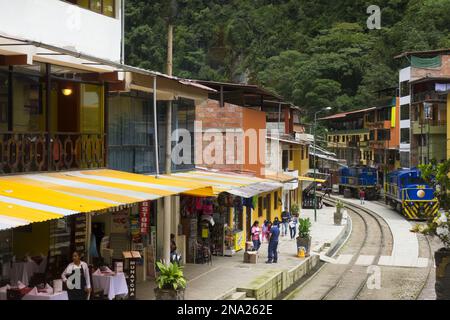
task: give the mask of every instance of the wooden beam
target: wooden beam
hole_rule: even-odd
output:
[[[111,83],[116,82],[121,82],[120,78],[119,80],[118,72],[113,71],[115,72],[99,73],[88,73],[82,74],[82,79],[85,81],[103,82],[107,82]]]
[[[108,87],[108,91],[111,92],[120,92],[127,91],[126,86],[126,82],[124,81],[119,81],[121,82],[117,82],[109,83]]]
[[[19,65],[27,65],[28,63],[27,55],[0,55],[0,66]]]

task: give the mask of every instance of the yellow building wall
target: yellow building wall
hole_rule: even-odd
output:
[[[50,232],[50,227],[49,222],[43,222],[39,223],[34,223],[29,227],[23,228],[13,229],[13,253],[17,259],[22,259],[27,253],[31,256],[38,255],[42,254],[46,256],[48,252],[50,244],[49,234]],[[31,228],[30,232],[26,231],[27,228]]]
[[[269,218],[268,213],[268,209],[263,208],[261,218],[258,214],[259,210],[259,201],[257,201],[255,208],[251,210],[251,225],[254,221],[258,221],[261,228],[264,222],[264,221],[270,219],[272,221],[277,217],[281,221],[282,206],[281,203],[282,190],[281,188],[270,193],[271,214]],[[247,226],[247,209],[244,207],[242,220],[244,228],[244,236],[246,239],[250,232],[249,227],[251,226]],[[277,193],[278,198],[278,202],[277,209],[274,209],[275,199],[275,193]],[[234,222],[232,218],[233,214],[230,214],[230,226],[234,228]],[[262,197],[262,199],[266,197],[268,193],[258,195],[258,198]],[[230,213],[234,210],[230,207]]]

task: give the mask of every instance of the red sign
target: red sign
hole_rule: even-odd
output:
[[[140,233],[143,234],[147,234],[149,230],[150,218],[150,201],[145,201],[141,203],[140,203],[139,207],[140,223]]]

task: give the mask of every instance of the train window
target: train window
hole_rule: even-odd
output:
[[[401,179],[401,183],[404,187],[404,185],[421,184],[426,184],[424,180],[420,177],[406,177]]]

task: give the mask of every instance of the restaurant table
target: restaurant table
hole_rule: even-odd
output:
[[[124,273],[109,274],[101,273],[97,273],[92,274],[92,282],[93,280],[92,287],[98,289],[102,289],[105,295],[107,295],[109,300],[113,299],[118,295],[128,295],[128,288],[125,277]]]
[[[37,293],[29,293],[22,298],[22,300],[68,300],[68,296],[67,291],[61,291],[63,292],[49,294],[49,293],[40,292],[36,294]]]
[[[27,261],[29,262],[13,262],[12,265],[10,272],[10,276],[11,282],[12,285],[16,285],[18,281],[22,282],[23,284],[28,285],[30,279],[33,275],[35,273],[38,271],[39,267],[36,262],[32,261]]]

